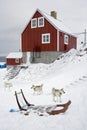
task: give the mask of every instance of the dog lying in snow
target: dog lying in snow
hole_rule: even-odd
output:
[[[41,94],[43,91],[42,87],[43,89],[43,84],[39,85],[32,85],[31,89],[35,90],[34,91],[34,95],[36,92],[37,94]]]
[[[58,101],[58,96],[59,98],[60,103],[61,101],[61,95],[65,93],[64,89],[62,88],[63,89],[58,89],[52,88],[53,101]]]

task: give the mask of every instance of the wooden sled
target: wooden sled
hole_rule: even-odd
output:
[[[18,93],[15,91],[16,100],[19,108],[21,111],[29,111],[27,110],[31,109],[37,112],[37,113],[40,112],[41,112],[40,116],[43,116],[44,114],[44,112],[45,112],[50,115],[55,115],[66,112],[66,111],[71,103],[70,99],[67,103],[63,104],[61,104],[46,106],[45,105],[35,106],[34,104],[30,104],[26,99],[22,90],[22,88],[20,93]],[[23,106],[21,106],[18,98],[18,94],[21,94],[24,100],[27,107],[28,108],[24,108]],[[57,109],[59,107],[62,109],[55,110],[55,107]],[[28,112],[27,112],[28,114],[30,113]],[[43,111],[44,109],[45,111]]]

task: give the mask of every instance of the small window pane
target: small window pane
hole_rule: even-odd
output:
[[[45,42],[45,36],[43,36],[43,42]]]
[[[15,60],[15,63],[19,63],[19,59],[17,57]]]
[[[37,26],[37,19],[35,18],[31,20],[31,28],[36,28]]]
[[[44,19],[45,18],[41,17],[39,18],[38,19],[38,27],[43,27],[44,25]]]
[[[64,44],[66,44],[67,46],[68,42],[68,35],[64,35]]]

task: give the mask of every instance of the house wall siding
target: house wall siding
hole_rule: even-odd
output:
[[[20,65],[22,62],[22,58],[19,59],[19,63],[16,63],[14,58],[10,59],[6,59],[7,66],[8,65]]]
[[[65,33],[61,32],[59,32],[59,51],[69,51],[70,49],[75,48],[75,50],[77,46],[75,45],[77,44],[76,37],[74,37],[70,35],[66,34],[68,35],[68,44],[66,44],[68,45],[64,44],[64,37]]]

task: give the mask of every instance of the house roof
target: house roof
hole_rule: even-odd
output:
[[[39,9],[38,8],[32,16],[30,20],[26,26],[25,29],[29,23],[34,15],[37,11],[48,21],[50,22],[48,23],[50,23],[58,30],[65,33],[75,37],[77,37],[77,36],[73,34],[71,30],[66,26],[65,25],[61,20],[53,18],[52,16],[43,11]],[[25,30],[24,28],[23,32]]]
[[[46,13],[45,12],[38,9],[36,10],[38,11],[51,23],[54,27],[60,31],[61,31],[68,34],[72,35],[76,37],[76,36],[72,34],[71,30],[66,26],[64,24],[62,21],[54,18],[50,15]]]
[[[41,10],[37,9],[34,14],[33,15],[37,12],[36,11],[37,11],[44,16],[44,18],[48,20],[56,29],[67,34],[71,35],[75,37],[77,37],[77,36],[73,34],[71,30],[66,26],[64,24],[61,20],[53,18],[52,16]],[[31,20],[33,16],[32,16],[30,20]],[[28,25],[30,21],[29,21],[27,25]],[[28,26],[24,27],[26,28]],[[24,29],[24,30],[25,30],[25,29]]]
[[[11,54],[10,52],[6,58],[12,58],[10,59],[18,58],[22,58],[22,52],[11,52]]]

